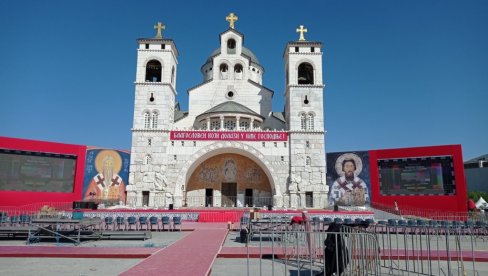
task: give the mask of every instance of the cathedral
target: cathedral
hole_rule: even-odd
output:
[[[282,111],[272,111],[274,92],[262,84],[264,67],[253,52],[244,46],[244,35],[235,28],[237,16],[231,12],[226,18],[230,27],[220,34],[215,49],[201,66],[202,82],[188,89],[189,102],[187,111],[181,110],[177,99],[178,51],[173,40],[162,36],[164,26],[159,22],[155,27],[156,37],[138,39],[134,113],[129,180],[127,187],[127,205],[136,207],[161,208],[186,207],[246,207],[291,208],[323,208],[327,206],[326,164],[322,69],[322,43],[305,40],[307,30],[302,26],[296,29],[298,40],[287,43],[283,56],[285,71],[285,105]]]

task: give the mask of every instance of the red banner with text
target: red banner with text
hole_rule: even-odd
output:
[[[235,141],[288,141],[288,133],[286,132],[269,131],[263,132],[227,131],[170,131],[170,140],[212,140]]]

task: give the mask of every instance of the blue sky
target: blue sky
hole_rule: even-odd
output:
[[[284,72],[283,53],[286,43],[298,39],[295,28],[302,23],[308,29],[307,40],[323,41],[325,53],[323,57],[325,90],[326,147],[328,152],[451,144],[462,144],[464,160],[488,153],[488,1],[339,1],[53,1],[19,1],[7,0],[0,3],[0,136],[25,138],[130,150],[133,109],[137,38],[154,36],[153,24],[161,20],[166,26],[163,36],[174,40],[180,53],[177,80],[178,101],[183,109],[187,109],[187,89],[202,82],[200,68],[219,42],[219,34],[229,27],[224,17],[231,11],[240,17],[235,28],[245,35],[244,45],[255,53],[265,69],[263,85],[275,91],[273,111],[283,111]]]

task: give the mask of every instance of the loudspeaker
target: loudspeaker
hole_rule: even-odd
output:
[[[96,210],[98,208],[98,204],[97,204],[94,202],[88,202],[78,201],[74,201],[73,204],[73,209],[91,209]]]
[[[82,207],[82,203],[84,202],[74,201],[72,207],[74,209],[81,209]]]

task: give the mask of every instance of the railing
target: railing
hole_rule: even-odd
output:
[[[302,228],[284,226],[275,231],[262,231],[254,232],[248,243],[247,252],[248,258],[247,275],[364,275],[380,275],[379,244],[374,234],[348,227],[337,228],[333,231],[322,232],[318,231],[306,231]],[[258,264],[252,263],[251,258],[258,258]]]
[[[279,227],[274,226],[266,231],[253,231],[247,239],[247,257],[248,275],[281,275],[285,274],[300,275],[376,275],[447,275],[483,275],[483,267],[479,267],[478,261],[487,261],[484,252],[488,252],[488,224],[457,221],[446,221],[400,220],[390,219],[387,223],[368,224],[361,222],[350,223],[353,227],[340,223],[323,224],[323,227],[309,227],[301,225],[295,227],[285,224]]]
[[[474,213],[464,212],[442,211],[443,210],[425,209],[417,208],[409,206],[401,206],[397,209],[389,205],[378,203],[372,203],[371,207],[385,212],[406,218],[422,218],[436,220],[450,220],[465,221],[469,219],[485,220],[484,216],[478,216]],[[376,219],[387,219],[387,217],[383,218],[379,217]]]
[[[183,205],[186,207],[223,207],[227,208],[238,207],[267,207],[273,204],[273,197],[244,197],[228,196],[222,195],[220,196],[214,196],[210,197],[204,196],[188,196],[183,199]]]
[[[0,213],[6,214],[8,216],[19,216],[23,214],[30,215],[30,216],[40,214],[38,215],[43,215],[54,214],[62,211],[71,210],[73,202],[39,202],[31,204],[19,206],[0,206]]]

